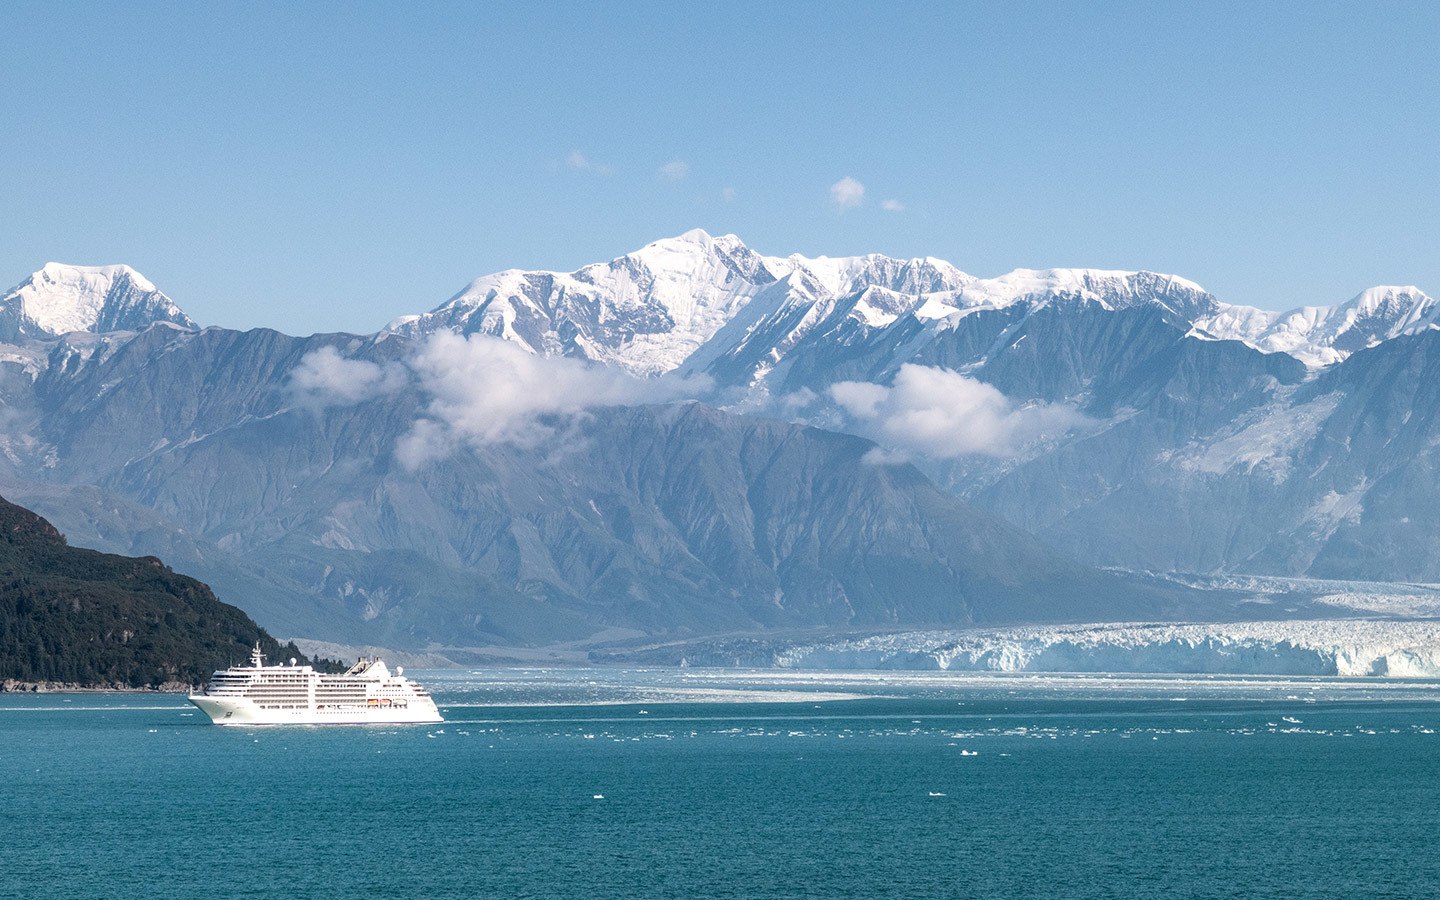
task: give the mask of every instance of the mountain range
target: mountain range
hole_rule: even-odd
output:
[[[1246,573],[1382,580],[1440,580],[1440,541],[1436,541],[1436,303],[1414,287],[1375,287],[1342,304],[1273,312],[1225,303],[1184,278],[1154,273],[1050,268],[977,279],[938,259],[764,257],[735,238],[693,231],[570,273],[508,271],[480,278],[430,312],[398,318],[376,335],[291,335],[201,327],[131,268],[47,265],[0,299],[0,491],[51,518],[76,541],[114,552],[153,554],[214,584],[223,597],[287,636],[420,647],[569,642],[749,631],[1234,616],[1245,593],[1198,592],[1132,572]]]

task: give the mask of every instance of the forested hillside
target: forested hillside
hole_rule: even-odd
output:
[[[155,557],[130,558],[70,547],[52,524],[28,510],[0,499],[0,681],[51,682],[88,686],[158,687],[167,683],[197,684],[207,679],[213,670],[243,661],[256,641],[272,659],[303,656],[293,645],[282,646],[239,609],[219,601],[203,582],[175,573]]]

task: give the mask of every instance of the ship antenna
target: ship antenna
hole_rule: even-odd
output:
[[[257,641],[252,651],[251,661],[253,666],[257,668],[262,667],[263,656],[259,642]]]

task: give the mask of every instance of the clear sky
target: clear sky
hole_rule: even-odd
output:
[[[12,2],[0,5],[0,282],[13,285],[46,261],[133,264],[206,325],[364,331],[440,303],[475,276],[506,267],[574,268],[694,227],[737,234],[762,253],[936,255],[982,277],[1026,265],[1143,268],[1186,275],[1228,300],[1273,308],[1343,300],[1376,283],[1414,283],[1440,294],[1440,4],[1207,3],[921,4],[674,3],[428,4],[95,3]]]

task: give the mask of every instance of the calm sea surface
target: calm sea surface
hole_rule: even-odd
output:
[[[447,723],[410,727],[215,728],[180,698],[149,695],[0,695],[0,896],[21,898],[224,897],[737,897],[1414,897],[1440,894],[1440,682],[1233,679],[812,674],[609,670],[486,670],[415,673],[434,691]]]

